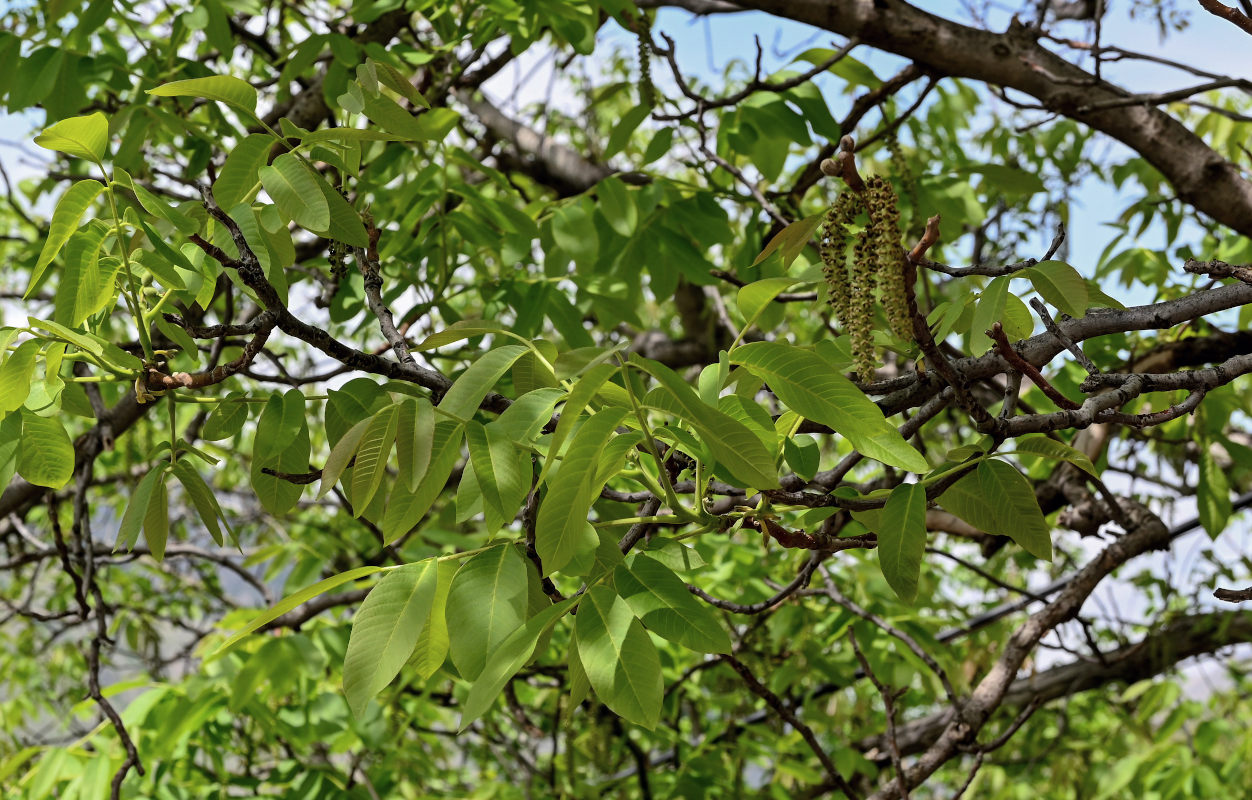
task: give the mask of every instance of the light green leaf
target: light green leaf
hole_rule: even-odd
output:
[[[102,112],[96,112],[90,115],[66,118],[50,126],[33,139],[36,144],[47,149],[59,151],[75,157],[89,160],[96,163],[101,163],[107,153],[108,143],[108,120]]]
[[[55,417],[41,417],[23,408],[19,410],[22,418],[21,442],[17,463],[17,473],[33,485],[59,489],[66,485],[72,476],[75,463],[75,451],[69,436],[59,419]]]
[[[719,464],[727,470],[734,479],[744,486],[762,489],[779,487],[779,482],[774,464],[775,454],[769,452],[757,434],[733,417],[701,401],[692,388],[680,377],[667,367],[632,354],[631,361],[641,366],[660,381],[662,388],[651,392],[643,399],[643,404],[678,416],[698,431],[702,441]]]
[[[904,440],[896,428],[888,423],[880,409],[849,381],[832,370],[816,353],[779,342],[755,342],[738,347],[729,355],[732,363],[742,364],[764,379],[782,402],[801,415],[827,425],[848,439],[863,455],[911,472],[926,472],[930,467],[925,458]]]
[[[447,601],[452,581],[460,565],[453,561],[439,561],[436,588],[429,618],[418,637],[410,663],[422,680],[427,680],[440,669],[447,657],[449,646],[449,638],[446,615]]]
[[[176,81],[164,84],[148,91],[150,95],[174,97],[197,97],[226,103],[244,110],[254,115],[257,101],[257,92],[251,85],[240,79],[230,76],[212,76],[208,77]]]
[[[633,236],[638,223],[638,211],[625,185],[618,177],[608,177],[597,186],[597,195],[600,202],[599,207],[605,218],[616,232],[625,237]]]
[[[650,631],[697,652],[728,653],[732,650],[729,637],[710,607],[697,600],[688,590],[685,583],[667,567],[642,553],[635,556],[629,565],[625,563],[619,564],[614,573],[614,586],[633,612]]]
[[[463,707],[458,730],[463,732],[467,726],[484,714],[499,696],[508,682],[532,657],[539,641],[574,604],[578,598],[568,598],[541,611],[516,630],[493,651],[478,679],[473,684]]]
[[[601,364],[592,368],[580,377],[571,390],[563,406],[559,421],[549,443],[547,456],[539,478],[540,482],[546,481],[549,471],[555,464],[565,440],[576,424],[582,412],[604,384],[619,369],[609,364]]]
[[[344,197],[321,176],[306,169],[306,173],[314,178],[329,210],[329,223],[326,229],[309,229],[318,234],[326,235],[330,238],[358,248],[365,248],[369,245],[368,235],[359,213]]]
[[[302,138],[303,144],[310,144],[327,141],[342,142],[388,141],[408,141],[412,138],[404,136],[373,129],[363,129],[344,127],[337,127],[313,131]]]
[[[46,237],[30,281],[25,297],[28,298],[35,289],[44,271],[78,227],[78,223],[85,211],[104,188],[104,184],[95,180],[82,180],[74,184],[61,197],[53,214]]]
[[[470,460],[482,494],[486,527],[484,532],[488,537],[512,520],[530,488],[530,458],[497,429],[486,427],[476,421],[466,423],[466,437]]]
[[[754,321],[763,311],[775,297],[798,281],[786,276],[763,279],[746,285],[740,288],[737,294],[737,302],[740,313],[746,321]]]
[[[284,514],[296,505],[304,486],[264,473],[266,468],[283,473],[294,474],[307,472],[310,447],[309,431],[304,412],[305,402],[303,394],[296,388],[281,396],[275,394],[269,399],[258,421],[250,471],[251,483],[264,508],[272,514]]]
[[[224,543],[218,519],[226,526],[227,532],[233,535],[212,489],[208,486],[195,468],[185,459],[180,459],[173,466],[172,471],[179,480],[190,498],[207,530],[220,547]]]
[[[425,338],[414,350],[418,352],[424,352],[481,335],[492,334],[505,334],[509,330],[507,326],[490,320],[474,319],[465,319],[452,324],[442,331],[437,332]]]
[[[1051,260],[1042,262],[1016,274],[1021,277],[1028,277],[1035,289],[1045,301],[1073,317],[1083,317],[1089,305],[1089,297],[1087,283],[1076,269],[1068,264],[1060,261]]]
[[[580,604],[576,622],[576,635],[578,654],[590,685],[600,700],[611,710],[623,718],[649,729],[654,728],[659,720],[663,691],[663,683],[659,657],[651,640],[624,600],[607,587],[599,584],[588,590]]]
[[[651,112],[651,107],[646,103],[633,108],[621,115],[614,126],[611,132],[602,157],[607,160],[624,149],[634,131]]]
[[[65,250],[65,267],[61,274],[55,298],[54,319],[64,325],[77,326],[117,297],[115,279],[121,268],[121,261],[110,257],[102,258],[100,254],[101,245],[109,232],[108,227],[96,220],[71,236]]]
[[[939,501],[944,508],[978,528],[991,534],[1007,536],[1036,557],[1046,560],[1051,560],[1051,530],[1043,516],[1028,480],[1009,464],[994,458],[980,463],[976,470],[957,481],[940,496]]]
[[[366,430],[374,418],[370,417],[356,423],[347,433],[342,436],[332,449],[322,469],[321,481],[317,497],[319,499],[332,489],[356,454],[357,449]]]
[[[435,413],[429,400],[423,397],[406,399],[400,403],[396,441],[397,467],[401,481],[405,483],[410,491],[416,491],[430,464],[435,424]]]
[[[447,602],[447,625],[453,633],[450,642],[450,657],[461,676],[467,680],[476,680],[482,672],[488,655],[525,622],[527,606],[527,582],[526,563],[512,545],[499,545],[477,554],[464,563],[453,579]]]
[[[163,559],[169,535],[169,522],[168,491],[164,478],[166,472],[163,468],[160,479],[154,484],[143,520],[143,530],[146,543],[153,558],[160,563]]]
[[[784,267],[788,267],[803,250],[826,215],[825,211],[791,223],[773,237],[753,262],[751,266],[755,266],[771,256],[775,252],[781,251]]]
[[[28,339],[17,346],[0,367],[0,416],[4,416],[22,407],[31,389],[37,356],[41,347],[41,342],[37,339]]]
[[[978,353],[991,346],[991,341],[985,332],[992,327],[993,323],[1001,320],[1004,315],[1009,279],[1006,275],[993,279],[981,294],[972,316],[970,332],[971,336],[970,345],[972,352]]]
[[[208,418],[201,432],[201,438],[210,441],[215,441],[233,437],[241,431],[248,418],[248,404],[237,400],[246,396],[241,392],[231,392],[219,402],[216,408]]]
[[[468,367],[454,382],[439,404],[440,409],[459,419],[467,419],[472,416],[488,392],[520,356],[529,350],[523,345],[504,345],[486,353]]]
[[[460,454],[463,426],[449,421],[436,423],[432,443],[430,465],[416,491],[410,491],[405,481],[396,481],[386,507],[381,525],[385,542],[390,543],[419,523],[443,489]]]
[[[362,434],[357,449],[350,494],[355,517],[359,517],[369,505],[382,482],[388,460],[396,435],[398,410],[396,405],[389,405],[371,417]],[[344,438],[351,436],[351,430]]]
[[[287,153],[276,158],[271,166],[259,167],[259,177],[264,188],[284,215],[305,229],[314,232],[323,232],[329,229],[331,219],[329,205],[318,184],[320,179],[308,170],[306,166],[294,155]]]
[[[252,620],[204,658],[203,664],[219,658],[252,633],[265,625],[306,602],[343,584],[386,569],[378,566],[362,566],[320,581],[285,598],[270,609]]]
[[[1012,452],[1037,456],[1053,460],[1060,460],[1069,462],[1092,475],[1098,477],[1098,473],[1095,466],[1086,454],[1067,444],[1048,438],[1042,434],[1019,437],[1015,443],[1015,450],[1003,453],[1008,455]]]
[[[437,588],[438,563],[433,557],[417,563],[406,564],[387,573],[368,594],[354,617],[343,666],[343,687],[354,716],[360,719],[369,700],[394,679],[411,655],[422,630],[429,620]]]
[[[212,187],[213,197],[221,208],[229,209],[246,200],[250,192],[259,180],[259,169],[267,163],[269,154],[275,143],[274,137],[266,133],[248,135],[231,149]]]
[[[163,462],[153,467],[140,481],[127,499],[126,507],[119,528],[113,552],[123,549],[129,550],[133,547],[143,524],[154,488],[163,478],[167,464]]]
[[[1197,512],[1203,527],[1210,538],[1216,539],[1226,527],[1232,512],[1229,484],[1225,473],[1216,462],[1207,445],[1202,442],[1199,460],[1199,472],[1196,496]]]
[[[592,482],[600,453],[625,415],[625,409],[607,409],[596,414],[585,421],[574,438],[555,475],[547,478],[548,491],[540,505],[536,523],[536,550],[548,575],[556,572],[580,557],[592,553],[599,542],[593,530],[586,522],[592,501]]]
[[[921,563],[926,544],[927,534],[925,523],[927,502],[925,486],[918,484],[901,484],[893,489],[886,503],[875,531],[878,535],[878,555],[882,572],[891,587],[904,602],[912,603],[916,600]]]

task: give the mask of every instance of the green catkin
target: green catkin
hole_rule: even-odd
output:
[[[889,325],[896,336],[907,341],[912,339],[910,318],[907,309],[906,291],[904,284],[904,254],[900,244],[901,235],[898,199],[891,184],[883,178],[877,176],[867,181],[867,190],[874,213],[868,236],[873,248],[881,300]]]
[[[652,80],[651,67],[651,48],[649,31],[643,20],[640,20],[636,31],[639,68],[639,81],[638,88],[641,104],[649,108],[653,107],[655,103],[656,91]]]
[[[893,172],[898,178],[912,213],[913,222],[910,226],[910,233],[916,232],[920,235],[921,230],[918,225],[920,218],[918,211],[919,203],[916,178],[909,167],[901,149],[895,132],[886,138],[886,146],[889,152]]]
[[[851,300],[851,291],[848,279],[846,261],[846,249],[848,237],[846,227],[855,217],[859,203],[855,195],[846,192],[839,195],[828,210],[820,232],[819,250],[823,265],[823,271],[828,288],[828,302],[841,324],[847,325]]]
[[[875,251],[870,235],[862,234],[856,240],[849,272],[850,283],[852,288],[849,315],[846,325],[849,334],[854,366],[858,378],[863,382],[873,381],[875,363],[872,340],[874,295],[877,278]]]

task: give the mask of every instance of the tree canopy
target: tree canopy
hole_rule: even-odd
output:
[[[912,5],[899,0],[386,0],[133,2],[45,0],[0,11],[0,99],[7,109],[0,203],[0,733],[0,789],[12,798],[826,797],[1215,798],[1252,784],[1249,679],[1236,646],[1252,641],[1249,537],[1237,513],[1252,502],[1248,372],[1252,372],[1252,82],[1170,52],[1190,23],[1252,45],[1252,8],[1209,0],[1082,0]],[[755,52],[718,47],[710,19],[759,32]],[[1163,45],[1144,49],[1117,38],[1143,28]],[[1101,223],[1108,246],[1067,235]]]

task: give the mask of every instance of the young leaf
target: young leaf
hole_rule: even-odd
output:
[[[818,214],[792,222],[774,236],[752,263],[751,267],[759,264],[774,253],[782,250],[783,267],[788,267],[803,250],[826,215],[824,211]]]
[[[650,557],[641,553],[634,557],[630,564],[622,563],[617,566],[614,575],[614,586],[633,612],[648,629],[662,637],[698,652],[715,653],[728,653],[732,650],[729,636],[709,606],[700,602],[688,591],[685,583],[667,567]]]
[[[1052,260],[1042,262],[1019,273],[1020,277],[1028,277],[1035,289],[1045,301],[1073,317],[1081,317],[1086,313],[1089,303],[1087,283],[1075,268],[1064,262]]]
[[[403,481],[397,481],[388,500],[381,525],[385,542],[390,543],[419,523],[445,485],[460,454],[463,426],[446,420],[435,425],[430,465],[417,490],[411,492]]]
[[[28,298],[37,286],[44,271],[78,227],[81,216],[104,188],[104,184],[94,180],[83,180],[76,183],[62,195],[53,213],[46,237],[24,298]]]
[[[1043,516],[1028,480],[1012,466],[995,458],[980,463],[976,470],[957,481],[941,495],[939,501],[944,508],[978,528],[992,534],[1007,536],[1036,557],[1046,560],[1051,560],[1051,543],[1050,528]]]
[[[549,471],[555,464],[565,440],[576,424],[583,410],[617,368],[609,364],[600,364],[586,372],[574,385],[563,406],[560,418],[549,442],[547,456],[539,478],[540,482],[545,482]]]
[[[143,520],[143,530],[146,543],[153,558],[159,562],[163,560],[169,534],[169,522],[168,491],[164,478],[166,470],[162,469],[161,478],[154,484]]]
[[[920,484],[902,484],[893,489],[882,512],[876,531],[878,535],[878,554],[882,573],[896,594],[906,603],[913,603],[916,599],[921,562],[925,550],[927,535],[925,524],[927,499],[925,487]]]
[[[475,421],[466,423],[466,438],[470,459],[483,499],[487,535],[492,535],[513,518],[529,490],[531,474],[529,457],[502,434]]]
[[[1216,462],[1207,445],[1202,442],[1199,460],[1199,472],[1196,497],[1198,515],[1207,534],[1214,540],[1224,530],[1232,513],[1232,505],[1229,486],[1226,475]]]
[[[231,76],[212,76],[208,77],[176,81],[164,84],[148,91],[150,95],[176,97],[197,97],[226,103],[254,114],[257,100],[257,92],[250,84]]]
[[[400,481],[404,482],[410,491],[416,491],[430,464],[435,424],[435,413],[429,400],[423,397],[406,399],[399,404],[396,441],[397,465]]]
[[[284,395],[272,395],[258,420],[250,472],[251,483],[265,509],[274,514],[282,514],[294,507],[302,493],[303,486],[266,473],[266,469],[289,474],[304,473],[309,467],[310,438],[307,420],[304,415],[305,401],[303,394],[298,389],[291,389]]]
[[[29,394],[35,369],[36,358],[41,348],[41,342],[37,339],[29,339],[19,344],[16,348],[0,366],[0,416],[13,412],[22,406]]]
[[[863,455],[912,472],[926,472],[930,465],[923,456],[903,439],[896,428],[887,422],[881,410],[847,379],[831,370],[817,353],[779,342],[755,342],[738,347],[730,353],[730,362],[743,365],[765,380],[781,401],[801,415],[829,426],[848,439]]]
[[[421,680],[427,680],[440,669],[447,657],[449,646],[449,636],[446,616],[447,602],[452,580],[460,565],[453,561],[438,561],[438,572],[435,592],[429,618],[418,637],[410,662]]]
[[[663,690],[660,660],[652,641],[625,601],[606,586],[598,585],[588,590],[580,604],[575,627],[578,655],[591,687],[608,708],[623,718],[649,729],[654,728],[659,720]]]
[[[247,136],[230,150],[212,188],[213,197],[220,207],[229,209],[246,200],[250,191],[259,181],[259,169],[267,163],[269,153],[275,142],[275,138],[267,133],[258,133]]]
[[[381,484],[397,430],[397,405],[389,405],[371,417],[362,434],[356,452],[356,460],[352,478],[350,496],[355,516],[359,517],[369,505]],[[343,439],[348,439],[352,434],[351,430]]]
[[[216,408],[209,416],[201,432],[201,438],[210,441],[215,441],[233,437],[241,431],[248,418],[248,403],[236,401],[245,396],[243,392],[231,392],[219,402]]]
[[[462,710],[458,731],[463,731],[491,707],[508,682],[532,657],[539,641],[573,605],[578,599],[568,598],[541,611],[516,630],[493,651],[482,672],[471,688]]]
[[[378,566],[362,566],[336,575],[313,584],[285,598],[270,609],[253,619],[204,658],[203,663],[207,663],[222,656],[249,635],[263,626],[311,599],[339,586],[385,569]]]
[[[58,151],[99,164],[107,153],[108,139],[108,122],[106,117],[101,111],[90,115],[66,118],[50,126],[34,138],[34,143],[47,149]]]
[[[464,563],[453,579],[447,602],[447,625],[452,634],[450,641],[450,657],[461,677],[471,681],[476,680],[482,672],[487,656],[525,622],[527,606],[527,582],[526,563],[512,545],[498,545],[475,555]]]
[[[128,499],[119,528],[113,552],[124,549],[129,551],[135,544],[147,513],[150,499],[156,484],[162,480],[167,463],[162,463],[153,467],[140,481]]]
[[[224,543],[218,520],[221,520],[233,537],[216,497],[195,468],[190,465],[186,459],[181,459],[173,465],[172,471],[179,480],[188,496],[191,500],[207,530],[219,546]]]
[[[607,409],[590,417],[578,431],[555,477],[549,476],[547,493],[540,506],[536,523],[536,550],[548,575],[558,571],[579,557],[588,555],[595,550],[598,540],[586,521],[593,498],[591,485],[599,455],[626,413],[624,409]]]
[[[413,651],[419,636],[429,619],[437,588],[438,562],[433,557],[420,562],[406,564],[387,573],[368,594],[354,617],[343,666],[343,686],[352,714],[359,719],[367,703],[398,674]]]
[[[439,404],[440,409],[459,419],[467,419],[472,416],[488,392],[520,356],[529,350],[523,345],[504,345],[486,353],[473,363],[460,375],[449,389]]]
[[[309,171],[296,156],[288,153],[278,156],[270,166],[264,166],[259,169],[259,176],[264,189],[273,199],[281,212],[298,225],[312,232],[326,232],[330,225],[330,207],[318,184],[319,178]]]
[[[1034,455],[1053,460],[1062,460],[1071,463],[1090,474],[1099,477],[1095,466],[1086,454],[1067,444],[1048,438],[1042,434],[1017,438],[1013,452]]]
[[[17,463],[17,473],[33,485],[59,489],[66,485],[72,476],[75,463],[75,451],[69,436],[61,422],[57,418],[41,417],[23,408],[19,411],[22,418],[21,442]]]

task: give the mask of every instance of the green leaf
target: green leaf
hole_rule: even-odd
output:
[[[59,489],[66,485],[72,476],[75,464],[75,451],[69,436],[59,419],[52,417],[41,417],[23,408],[19,410],[22,418],[21,442],[17,462],[17,473],[33,485]]]
[[[523,345],[504,345],[486,353],[468,367],[456,380],[440,402],[438,407],[450,415],[459,419],[468,419],[474,414],[488,392],[520,356],[529,350]]]
[[[334,446],[323,467],[317,499],[319,499],[332,489],[356,454],[357,449],[366,430],[374,418],[370,417],[356,423],[348,432],[344,434]]]
[[[481,335],[494,334],[504,334],[509,331],[508,327],[500,323],[488,320],[476,319],[465,319],[454,323],[442,331],[437,332],[425,338],[414,350],[418,352],[424,352]]]
[[[396,405],[389,405],[371,417],[362,434],[356,452],[356,459],[352,479],[350,495],[355,517],[359,517],[369,505],[382,482],[388,460],[396,435],[398,410]],[[344,438],[351,436],[351,430]]]
[[[294,155],[286,153],[275,159],[272,165],[260,167],[259,174],[262,185],[282,213],[298,225],[312,232],[325,231],[329,229],[331,217],[328,203],[319,186],[319,179]]]
[[[309,229],[318,234],[326,235],[330,238],[358,248],[365,248],[369,245],[368,235],[359,213],[343,196],[322,177],[306,169],[306,173],[314,178],[329,210],[329,223],[326,229]]]
[[[429,618],[418,637],[410,663],[422,681],[427,680],[440,669],[447,657],[449,646],[449,639],[446,616],[447,601],[452,581],[460,565],[453,561],[438,561],[438,572],[435,592]]]
[[[343,584],[386,569],[378,566],[363,566],[344,572],[311,585],[285,598],[270,609],[253,619],[204,658],[203,664],[219,658],[252,633],[265,625],[306,602]]]
[[[593,478],[600,453],[625,415],[625,409],[607,409],[590,417],[577,432],[555,476],[548,475],[548,491],[540,505],[536,523],[536,550],[548,575],[556,572],[580,557],[586,557],[596,549],[598,539],[586,519],[594,498],[591,494]]]
[[[169,535],[168,489],[164,477],[167,470],[161,469],[161,479],[154,484],[143,520],[143,530],[146,543],[153,558],[160,563],[163,559]]]
[[[781,401],[794,411],[810,419],[827,425],[848,439],[862,455],[911,472],[926,472],[930,467],[925,458],[904,440],[896,428],[888,423],[880,409],[847,379],[833,371],[817,353],[778,342],[755,342],[738,347],[729,354],[731,362],[745,366],[765,380]]]
[[[624,149],[634,131],[651,112],[651,105],[644,104],[635,107],[621,115],[614,125],[604,150],[603,157],[606,161]]]
[[[493,651],[482,672],[472,686],[463,706],[458,731],[463,731],[474,721],[484,714],[499,696],[508,682],[533,656],[539,641],[574,604],[578,598],[570,598],[545,608],[529,620],[506,639]]]
[[[545,481],[550,470],[555,464],[565,440],[576,424],[582,412],[604,384],[619,369],[609,364],[601,364],[592,368],[579,378],[571,390],[563,406],[559,421],[549,443],[547,458],[541,470],[539,479],[541,483]]]
[[[970,332],[971,333],[970,348],[975,353],[981,352],[991,346],[991,340],[986,333],[996,321],[1000,321],[1004,315],[1009,279],[1006,275],[993,279],[981,294],[972,316]]]
[[[208,486],[195,468],[190,465],[186,459],[180,459],[173,466],[172,470],[184,488],[186,494],[190,498],[207,530],[219,546],[223,545],[223,540],[219,519],[229,532],[233,535],[212,489]]]
[[[649,729],[654,729],[660,717],[663,689],[660,661],[655,646],[624,600],[607,587],[599,585],[588,590],[580,604],[575,626],[578,654],[590,685],[600,700],[611,710],[625,719]]]
[[[666,566],[641,552],[629,564],[619,563],[614,573],[614,586],[633,612],[648,629],[664,638],[698,652],[715,653],[731,653],[731,642],[725,630],[709,606],[698,601],[688,590],[685,583]]]
[[[226,103],[244,110],[254,115],[257,101],[257,92],[251,85],[240,79],[230,76],[213,76],[207,77],[176,81],[164,84],[146,92],[155,96],[178,97],[197,97]]]
[[[119,528],[114,550],[115,552],[121,549],[130,550],[136,542],[149,506],[149,502],[156,484],[163,479],[166,463],[162,463],[153,467],[140,481],[127,500],[126,507]]]
[[[221,208],[229,209],[246,200],[250,192],[259,180],[259,170],[267,163],[269,154],[275,143],[274,137],[266,133],[248,135],[231,149],[212,187],[213,197]]]
[[[388,572],[368,594],[354,617],[343,666],[343,688],[353,715],[360,720],[368,701],[393,680],[413,652],[419,636],[429,619],[437,588],[438,562],[432,557],[420,562],[403,565]]]
[[[1229,484],[1225,473],[1216,462],[1207,445],[1202,442],[1199,460],[1199,473],[1197,485],[1196,500],[1198,515],[1205,531],[1212,539],[1216,539],[1226,527],[1232,512]]]
[[[215,441],[233,437],[241,431],[248,418],[248,410],[247,403],[236,401],[246,396],[241,392],[231,392],[218,403],[217,407],[208,418],[201,432],[201,438],[210,441]]]
[[[779,294],[797,282],[795,279],[786,276],[763,279],[746,285],[740,288],[737,294],[737,303],[740,313],[746,321],[754,321]]]
[[[435,424],[435,413],[429,399],[423,398],[408,399],[400,403],[396,441],[397,467],[400,478],[411,491],[416,491],[430,464]]]
[[[512,520],[530,488],[530,457],[496,429],[486,427],[476,421],[466,423],[466,437],[470,460],[482,494],[486,526],[484,533],[490,536]]]
[[[976,470],[962,478],[946,490],[939,499],[944,508],[978,528],[991,534],[1007,536],[1036,557],[1045,560],[1051,560],[1051,529],[1042,514],[1029,481],[1010,465],[994,458],[980,463]]]
[[[309,431],[304,413],[305,403],[303,394],[296,388],[281,396],[276,394],[271,396],[257,423],[250,474],[252,485],[264,508],[272,514],[284,514],[296,505],[304,486],[263,473],[266,468],[284,473],[295,474],[307,471],[310,448]]]
[[[742,423],[725,413],[701,401],[689,385],[671,370],[657,363],[632,355],[632,362],[642,366],[662,383],[662,389],[650,392],[644,399],[643,404],[676,415],[695,428],[717,462],[727,470],[734,479],[744,486],[762,489],[779,487],[779,482],[774,464],[775,455],[766,449],[759,436]]]
[[[1042,434],[1020,437],[1015,441],[1015,451],[1007,451],[1003,454],[1016,453],[1034,455],[1052,460],[1069,462],[1092,475],[1098,477],[1098,473],[1095,466],[1086,454],[1067,444],[1049,438]]]
[[[36,339],[28,339],[17,346],[0,367],[0,416],[4,416],[22,407],[31,389],[37,356],[41,348],[41,342]]]
[[[75,157],[89,160],[98,164],[104,160],[108,146],[108,120],[102,112],[96,112],[90,115],[66,118],[50,126],[33,139],[36,144],[47,149],[59,151]]]
[[[633,235],[638,223],[638,211],[625,185],[619,178],[609,177],[599,183],[596,190],[601,211],[611,227],[622,236],[629,237]]]
[[[527,582],[526,563],[512,545],[498,545],[475,555],[464,563],[453,579],[447,602],[447,621],[449,630],[455,632],[450,641],[450,656],[461,677],[471,681],[476,680],[482,672],[488,655],[525,622],[527,606]]]
[[[789,266],[807,245],[826,215],[825,211],[791,223],[773,237],[753,262],[751,266],[756,266],[775,253],[781,251],[784,268]]]
[[[1021,277],[1028,277],[1037,292],[1048,303],[1073,317],[1083,317],[1089,305],[1089,297],[1087,283],[1076,269],[1068,264],[1060,261],[1051,260],[1042,262],[1016,274]]]
[[[443,489],[460,454],[463,426],[449,421],[436,423],[432,442],[430,466],[416,491],[410,491],[404,481],[396,481],[388,501],[381,525],[385,543],[390,543],[420,522]]]
[[[102,258],[99,251],[110,230],[101,222],[90,223],[71,237],[65,249],[65,263],[55,297],[54,319],[61,324],[77,326],[117,297],[115,279],[121,268],[121,261],[112,257]]]
[[[46,237],[24,298],[29,298],[37,286],[44,271],[78,227],[82,215],[104,188],[104,184],[95,180],[82,180],[74,184],[61,197],[53,214]]]
[[[904,602],[913,603],[916,599],[921,563],[927,540],[927,533],[925,524],[927,500],[925,487],[920,484],[901,484],[893,489],[886,503],[875,531],[878,535],[878,555],[882,572],[891,587]]]

